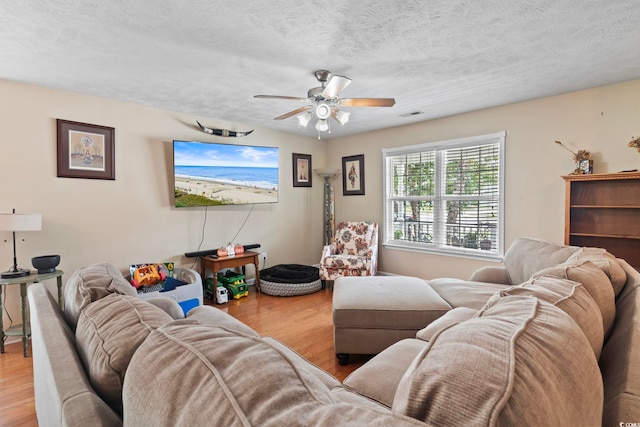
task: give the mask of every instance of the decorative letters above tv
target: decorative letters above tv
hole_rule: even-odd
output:
[[[275,147],[240,145],[173,140],[173,151],[175,207],[181,207],[273,203],[278,202],[279,149]]]

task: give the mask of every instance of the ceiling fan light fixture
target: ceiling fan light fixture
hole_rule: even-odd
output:
[[[331,114],[331,109],[328,105],[324,103],[320,103],[316,108],[316,115],[319,119],[323,120],[327,121],[326,120]]]
[[[340,110],[338,110],[334,115],[335,119],[342,125],[346,124],[349,120],[350,113]]]
[[[297,116],[299,121],[299,123],[302,127],[306,127],[310,121],[312,117],[312,114],[308,111],[304,113]]]
[[[316,130],[321,131],[319,132],[326,131],[330,128],[326,119],[319,119],[316,124],[315,126]]]

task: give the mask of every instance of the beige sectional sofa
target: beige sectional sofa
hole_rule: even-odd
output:
[[[205,306],[189,311],[186,319],[173,300],[141,300],[132,295],[119,271],[104,263],[78,270],[67,282],[64,313],[41,283],[28,288],[33,330],[34,383],[38,421],[43,426],[125,425],[142,426],[207,425],[357,425],[532,425],[616,425],[640,422],[640,275],[625,262],[600,251],[562,247],[528,239],[516,242],[521,249],[505,258],[505,269],[488,268],[478,272],[468,286],[481,288],[483,280],[505,279],[502,289],[486,295],[472,291],[474,304],[465,304],[464,282],[450,279],[450,287],[436,281],[432,286],[452,308],[410,338],[398,340],[351,374],[342,384],[273,338],[263,337],[218,309]],[[553,262],[538,262],[543,254]],[[510,265],[517,254],[521,262]],[[533,252],[521,257],[524,248]]]

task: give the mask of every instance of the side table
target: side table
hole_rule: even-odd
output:
[[[213,275],[213,285],[214,293],[217,286],[217,273],[221,270],[225,268],[244,267],[245,265],[253,263],[255,266],[255,283],[257,292],[260,292],[259,252],[246,251],[242,254],[226,257],[219,257],[215,258],[210,256],[201,257],[201,276],[204,283],[205,277],[205,270],[208,269],[212,271]]]
[[[24,357],[28,357],[28,340],[31,335],[31,331],[30,326],[26,319],[26,308],[27,286],[32,283],[37,283],[49,279],[57,278],[58,305],[62,308],[62,279],[63,271],[57,270],[53,272],[41,274],[34,272],[28,276],[12,278],[0,278],[0,353],[5,353],[5,336],[22,336]],[[2,318],[2,291],[4,287],[9,285],[20,285],[20,291],[22,310],[22,324],[11,327],[5,331]]]

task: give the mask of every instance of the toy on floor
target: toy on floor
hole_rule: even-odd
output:
[[[229,296],[234,299],[238,299],[245,296],[248,296],[249,292],[246,283],[244,282],[245,276],[241,274],[236,273],[230,270],[228,270],[225,274],[221,273],[218,273],[217,278],[219,283],[221,283],[226,288],[229,293]]]
[[[219,304],[227,303],[228,301],[228,292],[226,288],[222,286],[218,286],[216,290],[216,302]]]
[[[162,264],[154,263],[156,264],[149,263],[151,264],[140,264],[130,265],[130,272],[131,276],[130,283],[137,289],[149,287],[159,284],[169,277],[173,277],[173,263]]]

